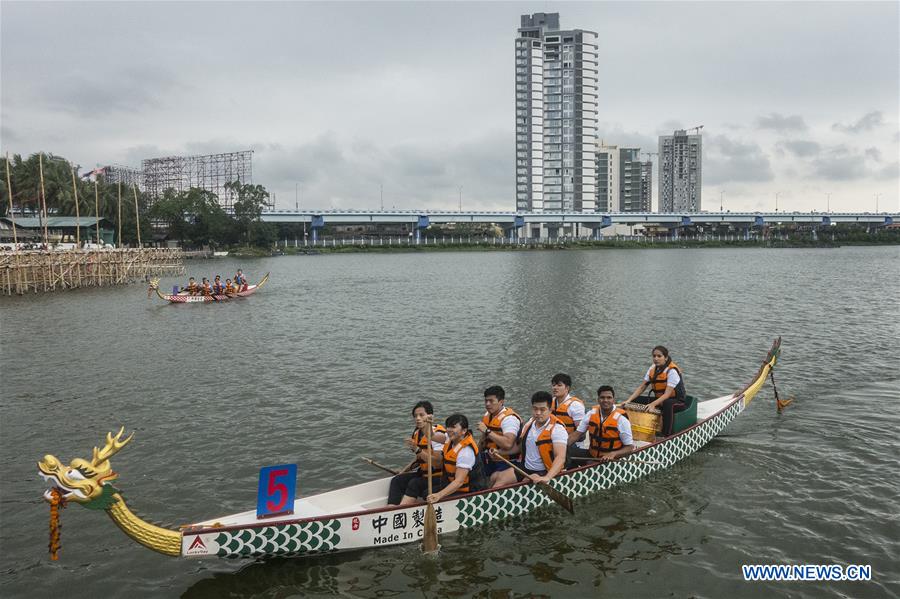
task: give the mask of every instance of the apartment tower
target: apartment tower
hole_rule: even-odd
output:
[[[520,211],[551,212],[594,212],[596,205],[595,141],[598,115],[597,94],[598,47],[595,32],[578,29],[560,30],[559,13],[537,13],[522,16],[515,44],[516,67],[516,209]]]
[[[700,133],[690,135],[684,130],[676,130],[673,135],[659,137],[659,212],[701,212],[702,139]]]

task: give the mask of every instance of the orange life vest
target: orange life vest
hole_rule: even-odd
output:
[[[234,293],[235,291],[235,287],[231,284],[227,284],[224,288],[226,293]]]
[[[504,419],[511,416],[518,420],[521,428],[522,419],[512,408],[504,407],[492,419],[487,411],[484,415],[482,421],[490,432],[502,435],[503,433],[501,424]],[[488,437],[485,444],[485,449],[498,448],[497,444]]]
[[[679,366],[674,361],[669,360],[665,366],[659,371],[656,366],[652,366],[648,372],[649,383],[651,390],[657,399],[665,393],[670,370],[675,370],[680,375],[681,379],[675,390],[676,394],[675,397],[681,400],[684,396],[683,376]]]
[[[411,438],[419,449],[428,450],[428,441],[426,435],[421,432],[417,427],[412,433]],[[428,471],[427,460],[427,454],[417,453],[416,457],[419,471],[422,476],[427,476]],[[443,472],[440,458],[439,460],[432,457],[432,476],[437,477],[441,476]],[[446,433],[445,429],[442,425],[438,424],[433,427],[434,432]]]
[[[549,418],[549,422],[541,433],[539,433],[535,442],[537,448],[546,470],[550,470],[554,460],[554,454],[552,438],[552,432],[555,426],[562,423],[558,418],[551,414]],[[523,460],[526,453],[525,445],[527,441],[529,431],[535,420],[532,418],[525,424],[520,432],[519,443]]]
[[[618,423],[618,419],[623,417],[627,419],[628,417],[625,411],[619,408],[614,408],[610,414],[604,420],[600,421],[600,410],[598,406],[590,415],[589,419],[588,430],[590,434],[590,452],[592,456],[597,457],[606,452],[617,450],[623,447],[619,434]]]
[[[556,402],[556,398],[554,398],[551,408],[551,413],[565,426],[568,433],[574,432],[576,426],[568,412],[568,408],[574,400],[583,404],[583,401],[576,397],[571,395],[557,406]]]
[[[203,285],[202,292],[204,296],[208,296],[211,295],[211,289],[208,283]]]
[[[455,480],[456,472],[456,461],[458,453],[463,447],[470,447],[473,449],[477,462],[479,449],[470,431],[459,444],[453,447],[449,438],[443,447],[443,469],[445,478],[448,484]],[[456,491],[464,493],[469,491],[469,473],[467,473],[464,482]]]

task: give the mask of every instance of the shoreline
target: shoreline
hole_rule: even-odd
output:
[[[476,243],[436,244],[407,244],[375,245],[356,243],[347,243],[343,245],[291,246],[270,250],[255,248],[237,248],[229,250],[229,256],[238,258],[346,253],[472,252],[519,251],[594,251],[610,249],[685,249],[708,248],[777,249],[833,249],[850,246],[900,246],[900,239],[869,242],[846,240],[839,242],[807,242],[787,240],[752,241],[696,241],[692,240],[678,241],[581,241],[507,244]]]

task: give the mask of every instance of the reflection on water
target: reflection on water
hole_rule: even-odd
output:
[[[898,411],[882,408],[899,400],[895,342],[900,333],[897,248],[847,248],[836,250],[670,250],[462,253],[286,257],[253,261],[189,262],[189,274],[207,276],[242,268],[252,277],[271,270],[271,283],[250,299],[211,306],[172,306],[148,299],[140,287],[87,290],[49,296],[2,299],[3,351],[2,440],[2,583],[5,596],[118,596],[127,586],[129,597],[448,596],[784,596],[784,583],[742,583],[741,563],[869,563],[877,579],[870,583],[806,583],[788,588],[795,597],[899,595],[896,495]],[[434,401],[440,419],[457,410],[473,419],[482,412],[481,391],[491,383],[505,386],[511,406],[527,414],[527,398],[560,370],[573,376],[576,393],[592,401],[598,384],[612,384],[621,398],[635,387],[649,364],[649,349],[660,342],[670,348],[693,395],[708,397],[730,393],[746,383],[775,336],[784,335],[783,358],[776,375],[781,393],[798,399],[782,416],[776,415],[769,386],[724,435],[685,462],[625,487],[577,501],[575,517],[551,508],[444,537],[438,558],[424,558],[415,546],[260,562],[165,559],[136,545],[101,514],[74,506],[64,510],[61,561],[49,562],[46,553],[47,508],[33,463],[47,452],[66,460],[90,456],[91,448],[124,422],[136,440],[112,460],[129,503],[152,519],[181,523],[252,508],[260,466],[291,461],[300,465],[300,493],[308,494],[381,476],[358,461],[361,454],[392,465],[407,459],[400,440],[410,430],[409,409],[419,398]]]

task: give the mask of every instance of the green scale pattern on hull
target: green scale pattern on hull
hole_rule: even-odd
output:
[[[285,555],[294,555],[335,550],[341,541],[338,532],[340,528],[340,520],[328,520],[264,527],[257,529],[246,529],[220,532],[216,538],[219,549],[217,553],[218,557],[247,557]]]

